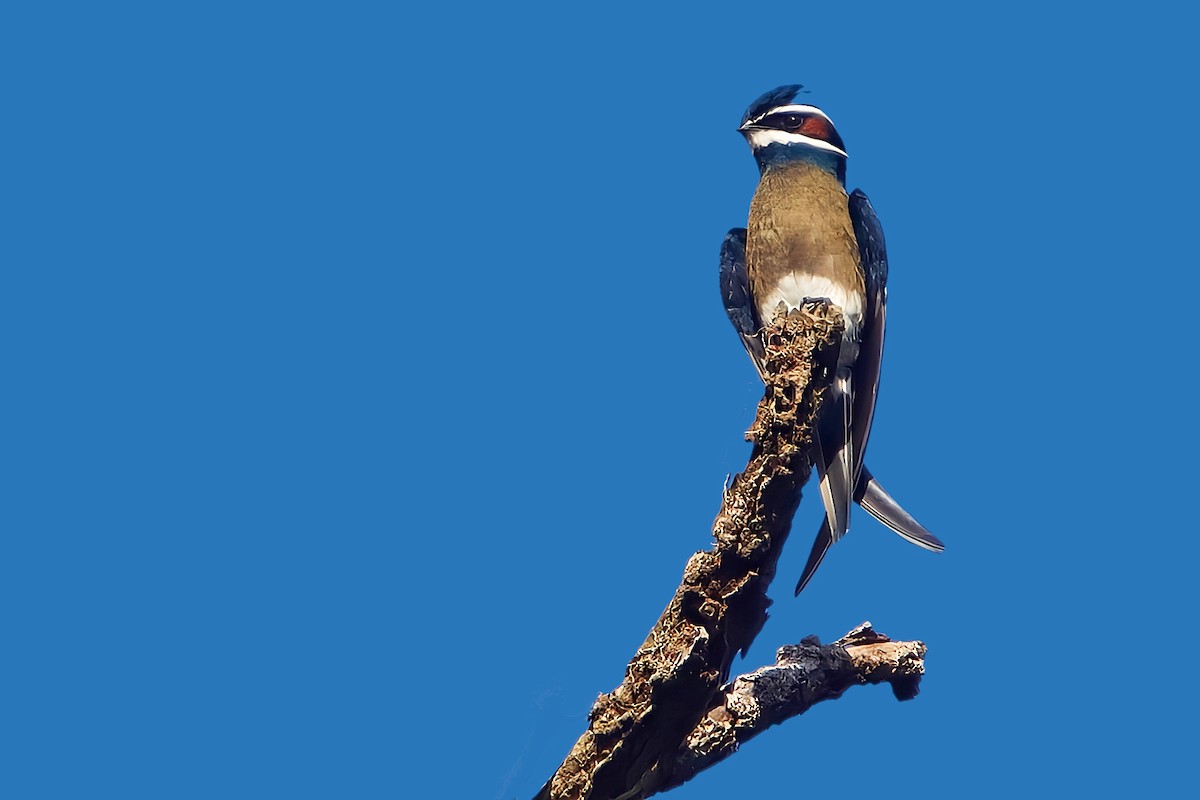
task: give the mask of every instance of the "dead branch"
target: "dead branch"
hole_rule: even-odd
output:
[[[715,549],[694,554],[671,601],[627,667],[624,680],[615,690],[598,698],[589,715],[589,726],[535,800],[637,800],[678,784],[736,750],[740,742],[816,702],[836,696],[871,674],[888,681],[887,671],[863,671],[870,657],[888,661],[876,649],[852,655],[852,647],[881,646],[886,642],[850,645],[844,640],[824,648],[810,640],[780,651],[782,661],[724,686],[735,654],[748,648],[765,623],[770,602],[766,594],[810,470],[809,455],[820,399],[832,376],[842,332],[841,311],[822,300],[777,318],[764,332],[768,385],[747,438],[755,444],[747,466],[726,490],[713,529]],[[804,671],[811,679],[794,684],[819,691],[797,689],[796,697],[778,703],[761,701],[761,688],[780,684],[774,676],[797,678],[796,663],[809,664],[816,653],[818,669]],[[756,697],[754,714],[747,714],[740,703]],[[920,643],[890,643],[918,648]]]
[[[822,645],[812,636],[798,644],[778,649],[775,664],[738,677],[724,687],[697,727],[690,732],[673,759],[660,763],[657,791],[664,791],[690,780],[694,775],[733,754],[741,745],[764,730],[806,711],[818,702],[839,698],[852,685],[890,683],[897,699],[906,700],[916,696],[924,665],[925,645],[920,642],[895,642],[873,630],[867,621],[830,645]]]

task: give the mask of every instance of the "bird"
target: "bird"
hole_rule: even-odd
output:
[[[812,459],[818,471],[825,517],[795,590],[798,596],[811,579],[831,546],[848,532],[852,501],[907,541],[937,553],[944,550],[944,544],[894,501],[863,462],[876,404],[885,331],[888,264],[882,226],[865,192],[845,190],[847,149],[831,118],[817,106],[796,102],[804,86],[790,83],[765,93],[748,106],[738,129],[749,145],[761,176],[751,204],[747,228],[732,228],[722,242],[719,265],[722,300],[728,316],[761,377],[765,380],[762,329],[778,311],[800,308],[806,301],[827,299],[843,311],[844,331],[833,379],[822,400],[815,431]]]

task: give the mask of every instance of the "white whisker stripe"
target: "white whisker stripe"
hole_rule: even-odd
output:
[[[827,142],[800,134],[773,129],[749,129],[747,138],[752,148],[757,149],[771,144],[792,145],[800,144],[848,158],[848,154],[843,150]]]

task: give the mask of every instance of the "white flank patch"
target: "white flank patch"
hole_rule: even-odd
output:
[[[773,319],[778,306],[782,301],[789,310],[801,307],[806,299],[827,298],[842,309],[845,322],[845,338],[857,340],[863,314],[865,297],[861,293],[847,291],[846,287],[825,277],[801,272],[786,275],[758,306],[761,319],[766,323]]]
[[[835,154],[844,158],[848,158],[848,154],[843,150],[827,142],[799,134],[773,129],[751,129],[748,133],[748,141],[754,151],[772,144],[791,145],[803,145],[818,150]]]

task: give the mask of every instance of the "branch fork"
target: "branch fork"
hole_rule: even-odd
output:
[[[747,467],[726,487],[713,528],[715,548],[692,555],[674,596],[627,667],[622,684],[596,699],[587,729],[534,800],[638,800],[676,786],[735,752],[742,742],[824,700],[836,698],[853,685],[888,682],[900,700],[916,696],[926,646],[919,642],[893,642],[864,623],[831,645],[822,645],[813,637],[778,650],[775,663],[728,681],[733,656],[748,649],[764,624],[771,601],[766,594],[812,466],[809,460],[819,405],[834,373],[843,330],[841,310],[827,301],[816,301],[781,315],[763,331],[767,388],[747,437],[754,444]]]

